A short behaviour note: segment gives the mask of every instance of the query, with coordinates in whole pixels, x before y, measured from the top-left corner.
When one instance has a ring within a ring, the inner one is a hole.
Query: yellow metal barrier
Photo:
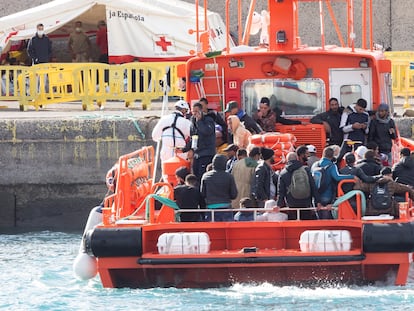
[[[5,66],[0,66],[1,73],[0,96],[0,100],[20,100],[20,95],[17,85],[18,77],[23,74],[23,75],[27,74],[28,67],[24,66],[13,66],[7,65]]]
[[[14,99],[19,101],[21,111],[26,110],[29,105],[34,106],[36,110],[48,104],[76,101],[81,101],[83,110],[93,110],[95,101],[100,108],[106,100],[116,100],[125,101],[125,106],[129,107],[135,101],[140,100],[144,109],[148,108],[152,100],[160,99],[165,93],[169,96],[185,96],[184,92],[180,87],[179,79],[177,75],[177,68],[182,62],[159,62],[143,63],[136,62],[119,65],[110,65],[98,63],[59,63],[41,64],[19,70],[15,69],[18,93]],[[9,89],[10,85],[6,83],[5,90]]]
[[[404,97],[405,99],[403,107],[406,108],[410,108],[409,99],[410,96],[414,96],[414,52],[410,51],[397,51],[393,52],[384,52],[387,59],[391,60],[392,66],[392,88],[393,96],[397,96]]]

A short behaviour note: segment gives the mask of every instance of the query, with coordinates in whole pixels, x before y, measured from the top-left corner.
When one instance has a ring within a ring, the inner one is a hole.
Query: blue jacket
[[[312,167],[312,171],[317,167],[324,167],[330,165],[332,165],[326,170],[327,178],[331,178],[329,183],[333,186],[327,188],[324,192],[320,193],[320,197],[322,205],[330,204],[336,196],[337,190],[337,183],[342,180],[347,179],[354,179],[354,175],[343,175],[339,173],[338,168],[330,159],[323,157],[319,161],[314,163]]]

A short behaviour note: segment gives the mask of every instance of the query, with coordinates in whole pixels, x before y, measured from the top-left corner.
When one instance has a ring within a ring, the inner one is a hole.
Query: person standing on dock
[[[75,24],[75,32],[72,33],[69,38],[68,45],[69,51],[72,56],[72,62],[89,62],[91,45],[89,38],[83,31],[82,26],[82,22],[78,20]]]
[[[37,31],[35,36],[31,38],[28,44],[27,48],[27,52],[32,61],[32,65],[43,63],[47,63],[50,62],[52,55],[52,45],[51,41],[48,36],[44,32],[44,25],[40,23],[37,26]]]

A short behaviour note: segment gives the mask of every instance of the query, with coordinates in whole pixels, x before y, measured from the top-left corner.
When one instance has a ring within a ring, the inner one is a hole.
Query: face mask
[[[39,37],[42,37],[44,35],[44,31],[42,30],[38,30],[37,33]]]
[[[81,32],[81,28],[77,27],[76,29],[75,27],[76,32]]]

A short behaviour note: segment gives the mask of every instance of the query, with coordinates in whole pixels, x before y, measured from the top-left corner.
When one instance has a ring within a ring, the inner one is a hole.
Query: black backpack
[[[385,210],[389,209],[392,205],[392,196],[389,191],[388,188],[388,184],[386,183],[376,183],[369,196],[372,207],[377,210]]]

